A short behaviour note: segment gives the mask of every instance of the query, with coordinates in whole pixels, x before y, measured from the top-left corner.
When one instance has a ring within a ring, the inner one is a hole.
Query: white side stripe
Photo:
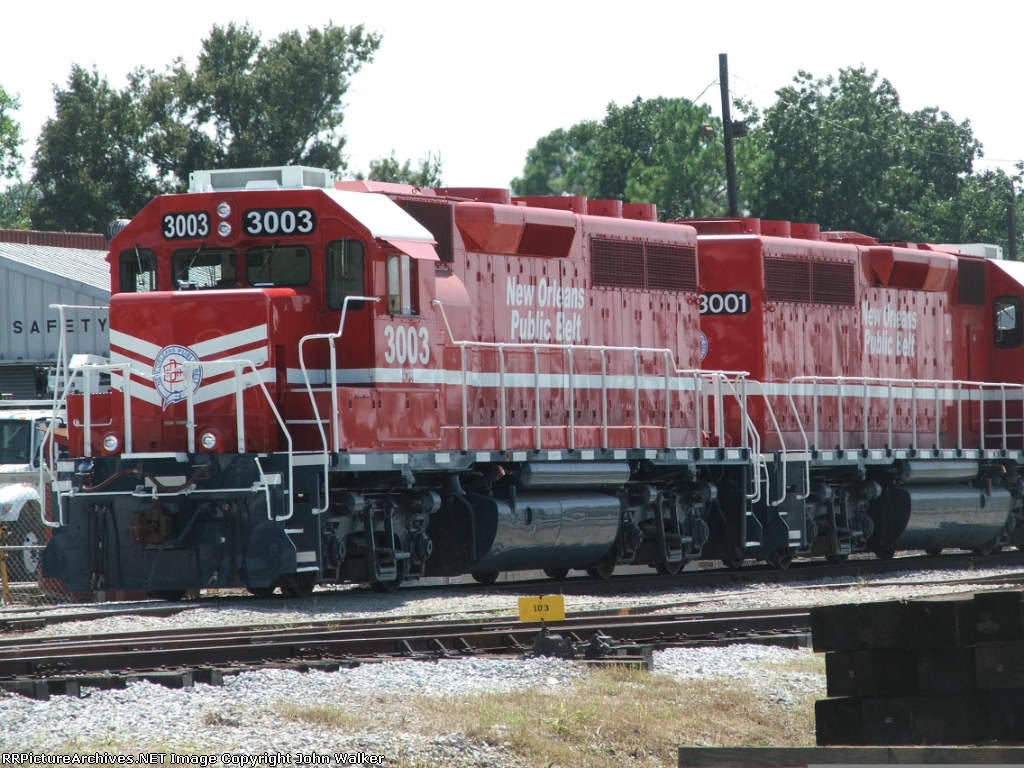
[[[371,369],[341,369],[337,371],[337,384],[342,385],[362,385],[376,383],[400,383],[461,386],[462,374],[459,370],[375,368]],[[505,387],[530,388],[537,386],[547,389],[566,389],[569,385],[569,377],[565,374],[540,374],[539,379],[532,373],[507,373],[504,377]],[[466,375],[467,386],[497,388],[501,382],[500,374],[468,371]],[[577,389],[602,389],[602,379],[601,375],[577,374],[572,377],[572,386]],[[604,385],[611,390],[625,389],[633,391],[635,378],[630,375],[609,375],[604,378]],[[665,378],[661,376],[640,376],[639,383],[641,390],[665,390]],[[669,378],[669,388],[673,391],[692,391],[695,387],[694,378],[686,376]],[[323,370],[311,370],[308,375],[313,386],[324,386],[327,382],[327,373]],[[289,368],[287,372],[288,385],[303,385],[304,381],[301,370]]]

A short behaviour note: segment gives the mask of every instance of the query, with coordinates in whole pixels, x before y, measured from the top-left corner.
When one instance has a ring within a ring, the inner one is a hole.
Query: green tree
[[[146,95],[146,74],[140,71],[133,72],[125,89],[117,91],[96,71],[73,65],[66,88],[55,87],[56,116],[44,124],[34,158],[35,172],[33,180],[41,195],[32,212],[32,226],[36,229],[100,232],[111,219],[133,215],[162,189],[152,172],[146,145],[141,105]]]
[[[724,156],[720,143],[707,135],[708,128],[721,139],[721,121],[711,115],[710,108],[681,98],[659,98],[644,100],[639,97],[624,107],[611,102],[602,121],[583,121],[567,129],[558,129],[540,139],[528,153],[523,174],[512,181],[513,192],[520,196],[571,194],[603,199],[618,199],[628,202],[655,202],[665,217],[722,215],[726,210]],[[752,162],[754,158],[747,153],[737,152],[740,162]],[[738,105],[748,113],[748,120],[755,121],[758,117],[745,105]]]
[[[423,188],[431,188],[442,187],[444,183],[442,177],[443,162],[439,154],[428,152],[424,157],[420,159],[417,167],[413,169],[411,160],[407,159],[403,162],[399,161],[393,149],[389,156],[371,160],[368,174],[357,173],[355,178],[383,182],[406,184]]]
[[[950,241],[959,226],[951,213],[971,185],[973,161],[980,155],[981,145],[974,139],[969,121],[958,122],[934,107],[911,112],[902,111],[897,92],[890,82],[860,67],[840,70],[838,76],[815,79],[808,72],[799,72],[792,85],[777,91],[778,100],[766,110],[757,140],[764,151],[752,209],[762,217],[816,222],[828,229],[861,231],[884,239]],[[986,181],[974,190],[992,187]]]
[[[232,23],[225,27],[215,26],[203,43],[197,66],[193,71],[179,58],[167,74],[153,78],[149,116],[158,127],[150,140],[162,172],[175,175],[182,185],[199,160],[208,167],[252,167],[291,164],[311,165],[339,172],[344,170],[343,100],[353,75],[372,59],[382,38],[358,25],[348,29],[328,23],[321,29],[310,28],[304,37],[299,31],[287,31],[265,45],[251,27]]]
[[[372,58],[382,39],[358,26],[348,29],[328,24],[321,29],[287,32],[267,43],[247,25],[215,26],[204,42],[194,70],[178,59],[162,74],[138,69],[130,74],[127,88],[116,92],[100,74],[74,64],[66,88],[55,88],[56,114],[43,128],[35,158],[35,182],[42,194],[31,218],[35,227],[100,231],[111,218],[134,215],[155,193],[187,189],[189,174],[196,169],[300,164],[324,167],[336,172],[344,170],[343,100],[353,74]]]
[[[31,213],[39,198],[39,191],[34,185],[24,182],[16,182],[0,192],[0,229],[31,229]]]
[[[0,186],[0,228],[13,229],[26,229],[30,227],[29,211],[37,196],[33,187],[21,181],[20,166],[23,161],[20,148],[24,142],[19,124],[12,115],[20,106],[17,98],[9,94],[0,86],[0,181],[14,181],[6,187]]]
[[[19,168],[23,159],[20,153],[20,146],[25,142],[21,136],[20,125],[14,120],[12,113],[18,110],[20,106],[18,99],[7,94],[4,89],[0,86],[0,179],[12,179],[18,176]]]

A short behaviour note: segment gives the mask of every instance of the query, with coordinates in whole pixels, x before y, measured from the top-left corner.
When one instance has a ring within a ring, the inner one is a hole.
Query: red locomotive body
[[[720,558],[733,566],[752,556],[784,567],[792,557],[949,546],[990,548],[1007,542],[1021,513],[1020,436],[1020,386],[990,383],[1019,379],[1023,294],[1012,269],[923,246],[887,245],[853,233],[821,233],[812,225],[736,220],[658,223],[652,206],[569,198],[511,198],[505,189],[436,189],[334,180],[322,169],[281,168],[196,172],[190,193],[157,198],[112,240],[111,362],[79,366],[87,378],[110,373],[112,393],[66,396],[72,461],[51,465],[56,527],[43,566],[74,589],[145,589],[166,597],[209,585],[306,594],[318,583],[364,581],[388,590],[415,576],[468,573],[489,582],[501,571],[539,568],[559,579],[576,567],[606,577],[617,564],[645,564],[673,574],[690,558]]]

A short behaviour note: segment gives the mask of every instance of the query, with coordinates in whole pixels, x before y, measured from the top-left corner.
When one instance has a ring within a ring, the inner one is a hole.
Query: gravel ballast
[[[259,670],[227,678],[223,687],[197,685],[191,689],[172,690],[146,682],[131,683],[126,690],[86,690],[82,699],[57,696],[43,703],[0,691],[0,751],[84,750],[89,751],[157,750],[171,752],[247,754],[360,752],[387,755],[389,764],[415,763],[516,768],[523,763],[506,746],[472,741],[462,734],[439,732],[426,737],[413,728],[360,731],[283,718],[280,704],[337,705],[371,712],[405,696],[447,697],[531,689],[555,695],[576,685],[588,669],[560,660],[469,659],[434,662],[405,661],[370,664],[333,673]],[[376,595],[364,589],[317,592],[311,600],[234,601],[219,607],[214,599],[167,618],[112,616],[46,627],[24,638],[174,627],[281,623],[373,616],[392,619],[433,613],[446,618],[471,615],[493,616],[514,613],[518,595],[477,590],[451,595],[439,590],[402,590],[394,595]],[[568,611],[672,604],[671,611],[706,611],[887,600],[978,589],[962,580],[1019,571],[986,569],[970,572],[909,573],[868,580],[692,590],[664,589],[618,597],[565,597]],[[707,649],[670,649],[655,653],[655,672],[682,680],[744,681],[767,706],[787,707],[799,696],[825,696],[825,683],[809,651],[741,644]]]

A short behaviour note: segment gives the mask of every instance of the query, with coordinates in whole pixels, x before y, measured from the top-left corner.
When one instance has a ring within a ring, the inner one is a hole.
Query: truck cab
[[[37,582],[40,577],[39,563],[42,549],[48,539],[47,528],[42,519],[42,507],[39,491],[39,464],[45,440],[54,417],[53,410],[40,401],[11,401],[0,403],[0,553],[6,564],[8,582]],[[55,427],[64,427],[60,417]]]

